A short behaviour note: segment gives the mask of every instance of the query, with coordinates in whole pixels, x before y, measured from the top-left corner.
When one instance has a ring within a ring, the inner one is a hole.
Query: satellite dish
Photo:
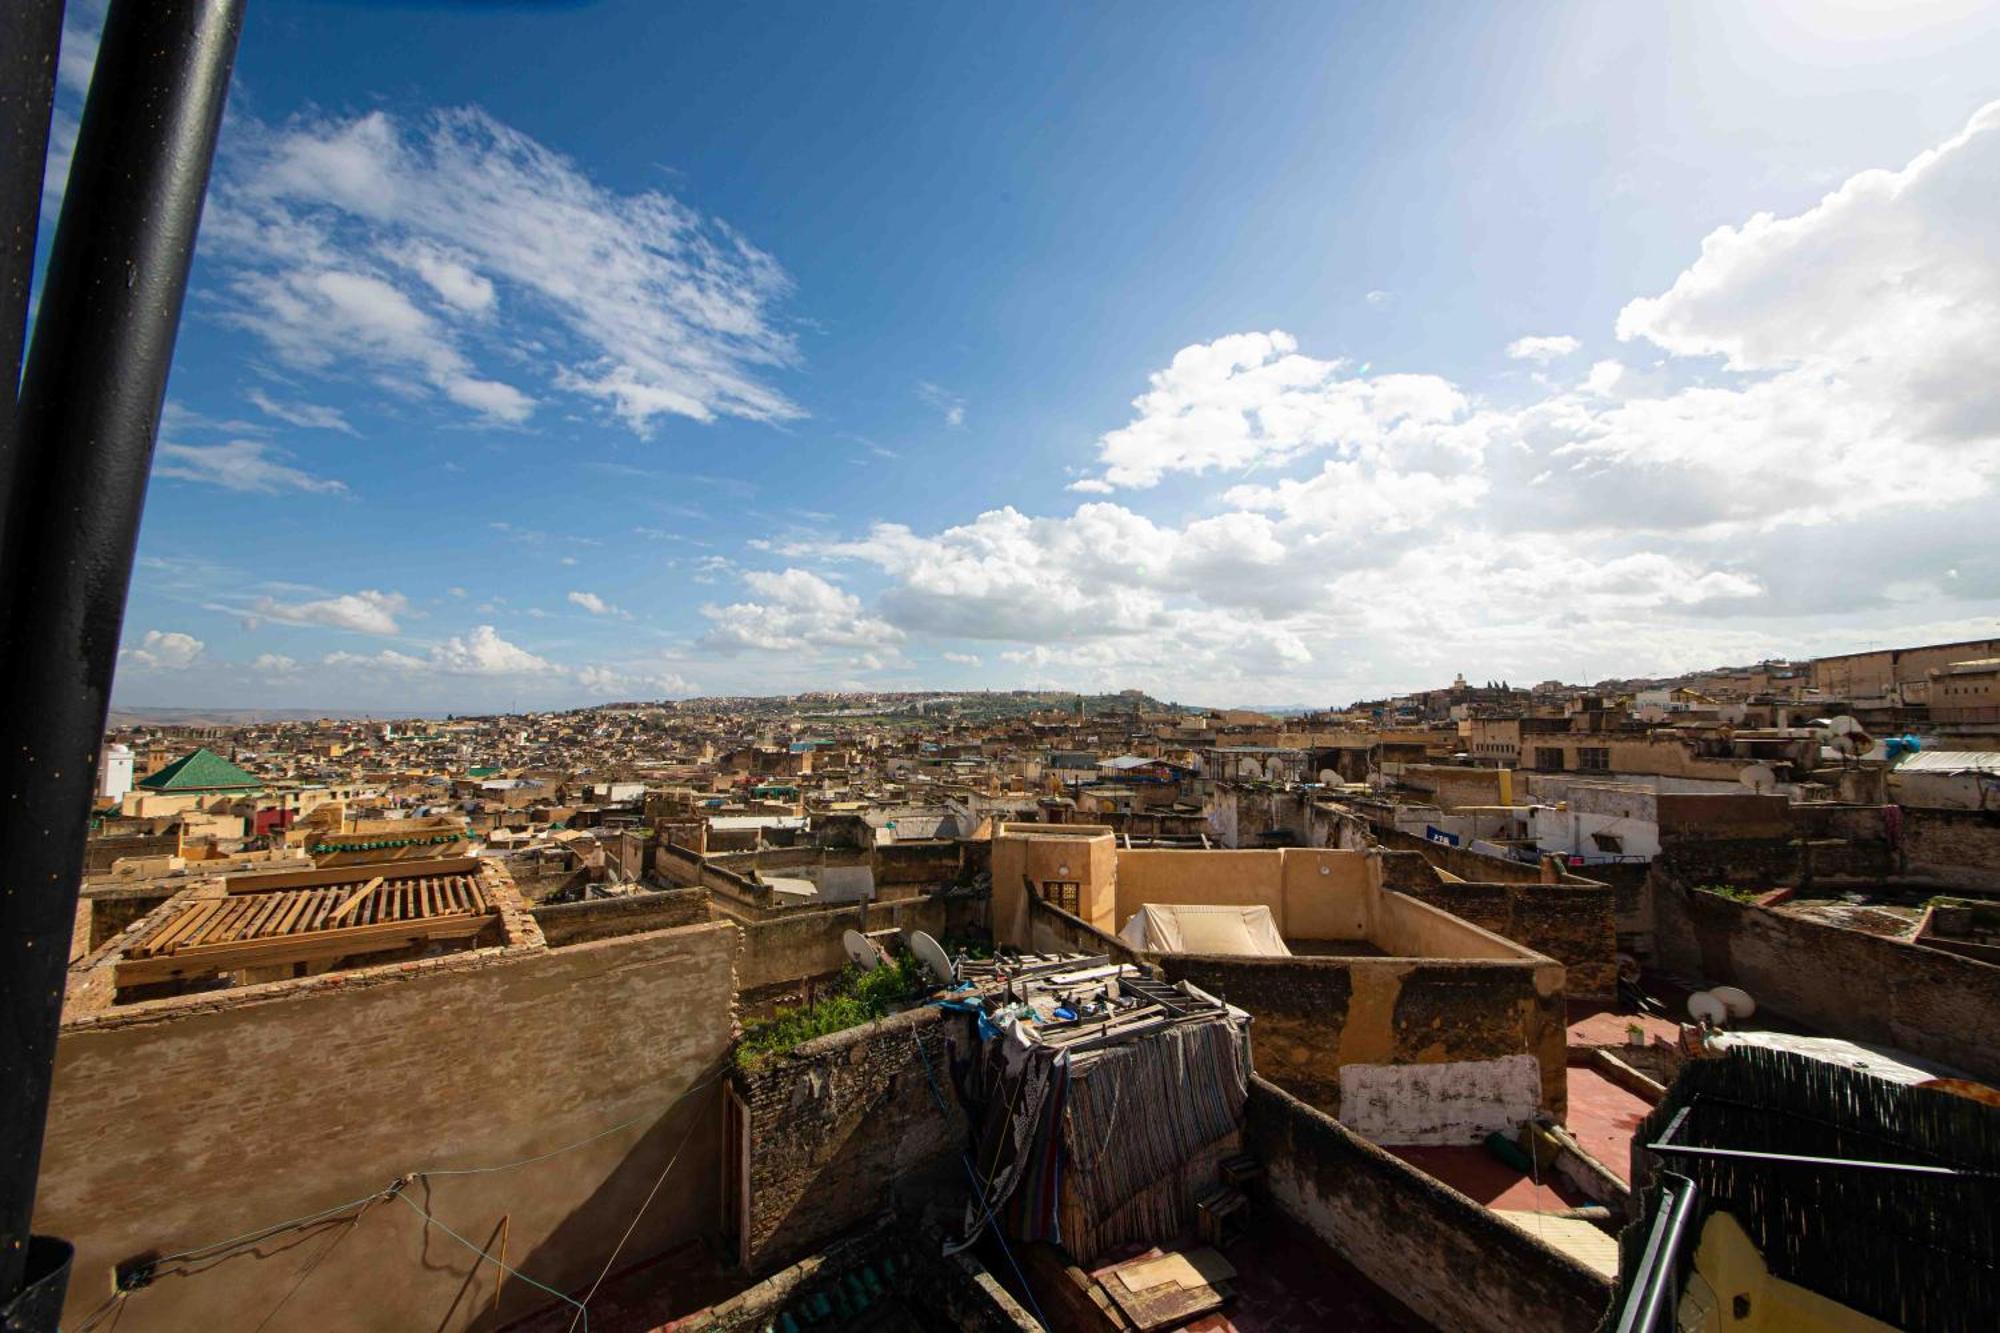
[[[1775,787],[1777,781],[1776,774],[1770,766],[1760,763],[1755,763],[1745,767],[1739,774],[1739,782],[1754,792],[1766,792]]]
[[[1714,987],[1709,993],[1723,1005],[1730,1020],[1740,1020],[1752,1016],[1756,1010],[1756,1002],[1745,990],[1731,986]]]
[[[850,929],[843,934],[843,946],[849,958],[865,970],[873,970],[882,965],[884,960],[880,949],[875,943],[857,931]]]
[[[1724,1003],[1709,991],[1698,991],[1689,996],[1687,1004],[1690,1015],[1698,1021],[1705,1022],[1712,1026],[1720,1026],[1727,1018],[1728,1010]]]
[[[1863,733],[1863,728],[1855,718],[1850,715],[1840,715],[1830,720],[1828,724],[1831,730],[1837,735],[1846,736],[1855,735]]]
[[[910,948],[915,957],[942,982],[949,983],[955,980],[954,969],[948,956],[936,940],[923,931],[915,931],[911,938]]]

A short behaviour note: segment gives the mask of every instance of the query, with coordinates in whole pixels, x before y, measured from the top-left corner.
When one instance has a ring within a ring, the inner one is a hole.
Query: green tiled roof
[[[176,761],[140,781],[137,785],[148,790],[180,792],[261,788],[265,784],[228,760],[203,747]]]

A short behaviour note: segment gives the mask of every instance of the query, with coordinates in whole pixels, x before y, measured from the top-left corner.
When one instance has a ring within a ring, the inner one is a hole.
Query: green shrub
[[[809,1040],[874,1021],[906,1007],[930,988],[924,969],[909,954],[898,952],[885,965],[869,971],[850,965],[809,1005],[783,1008],[770,1018],[746,1029],[735,1053],[739,1068],[752,1069],[771,1057],[789,1052]]]

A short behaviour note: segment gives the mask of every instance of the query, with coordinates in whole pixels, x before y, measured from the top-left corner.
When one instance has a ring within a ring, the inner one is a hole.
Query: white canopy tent
[[[1267,906],[1185,905],[1143,904],[1119,932],[1119,938],[1136,950],[1153,953],[1208,954],[1286,957],[1291,955],[1279,932],[1272,912]]]

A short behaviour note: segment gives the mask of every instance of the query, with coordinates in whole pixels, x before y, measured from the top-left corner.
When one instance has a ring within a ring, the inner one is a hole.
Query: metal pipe
[[[1971,1179],[2000,1179],[2000,1173],[1961,1169],[1925,1164],[1887,1162],[1871,1160],[1787,1154],[1759,1151],[1676,1145],[1661,1141],[1645,1145],[1648,1150],[1667,1155],[1714,1159],[1734,1159],[1851,1169],[1865,1169]]]
[[[0,381],[0,496],[0,515],[4,515],[18,453],[17,411],[19,383],[37,241],[64,7],[63,0],[14,0],[0,7]]]
[[[1696,1188],[1691,1180],[1671,1173],[1661,1173],[1662,1197],[1630,1290],[1616,1326],[1616,1333],[1653,1333],[1664,1314],[1670,1320],[1679,1300],[1675,1288],[1679,1270],[1677,1259],[1684,1242],[1685,1232],[1695,1212]]]
[[[158,422],[241,24],[244,0],[114,0],[107,15],[21,385],[19,454],[0,553],[0,625],[9,645],[0,669],[0,869],[0,1286],[0,1305],[19,1292],[33,1206],[92,790]]]

